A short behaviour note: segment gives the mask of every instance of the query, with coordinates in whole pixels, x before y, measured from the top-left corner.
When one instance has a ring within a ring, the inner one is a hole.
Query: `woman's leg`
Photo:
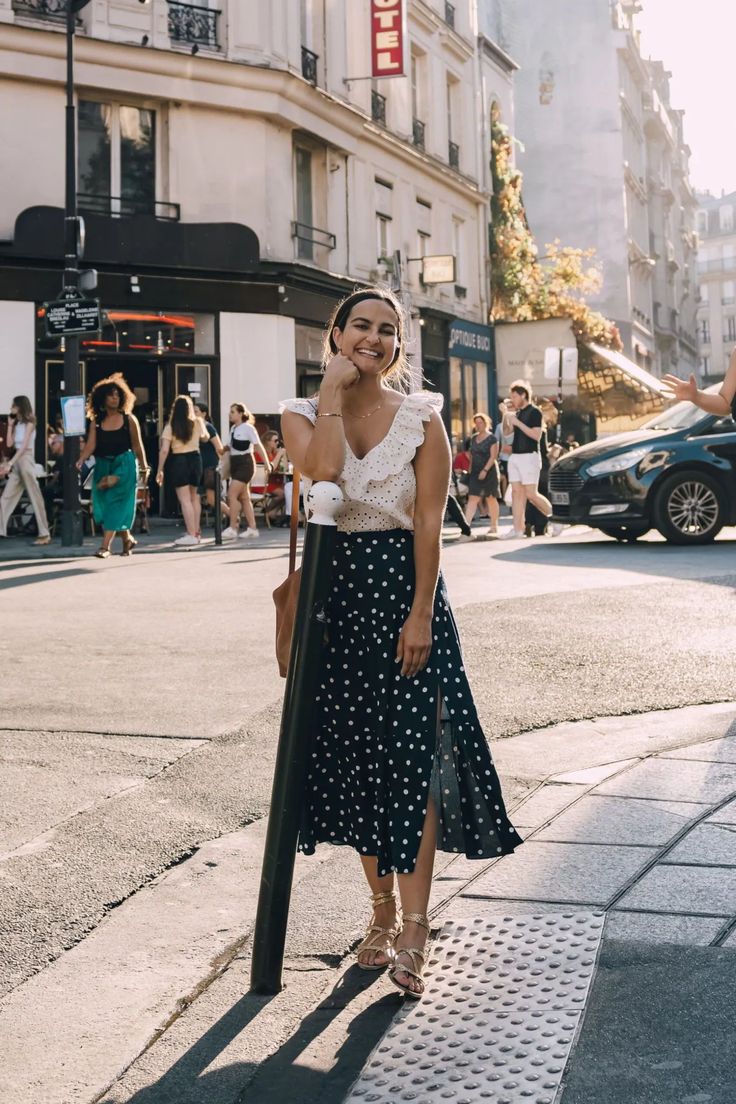
[[[410,874],[401,874],[397,875],[402,909],[403,914],[416,913],[426,916],[429,901],[436,848],[438,816],[434,802],[429,800],[422,837],[414,871]],[[401,933],[394,944],[397,956],[403,946],[423,950],[429,933],[420,925],[406,919]],[[421,983],[400,969],[402,963],[410,965],[411,961],[408,955],[399,958],[399,964],[394,977],[398,983],[414,992],[419,992],[422,988]]]
[[[241,510],[240,505],[240,496],[245,485],[240,480],[231,479],[228,491],[228,498],[230,518],[230,526],[237,532],[239,527]]]
[[[371,895],[394,891],[394,873],[379,878],[377,871],[377,857],[360,856],[363,869],[371,891]],[[379,905],[373,905],[373,915],[371,923],[383,928],[391,928],[395,926],[397,906],[395,900]],[[359,961],[365,965],[385,965],[388,960],[386,955],[380,950],[365,950],[359,956]]]
[[[490,521],[490,531],[493,532],[497,531],[500,511],[498,499],[493,496],[489,496],[487,500],[488,510]]]
[[[469,495],[467,501],[465,511],[465,519],[469,526],[471,525],[476,512],[480,497],[481,496]]]
[[[117,531],[113,530],[104,530],[101,549],[109,551]]]
[[[199,535],[201,528],[201,499],[197,487],[191,485],[189,488],[191,496],[193,515],[194,531],[194,535]]]
[[[33,459],[24,456],[20,463],[20,474],[34,512],[37,524],[39,538],[50,536],[46,512],[42,494],[33,467],[34,463]]]
[[[0,536],[7,537],[7,524],[22,494],[23,488],[23,481],[15,466],[11,470],[0,500]]]
[[[176,487],[176,494],[180,505],[185,526],[188,534],[192,536],[196,536],[196,531],[194,527],[194,514],[189,486]]]
[[[245,517],[247,526],[252,529],[256,529],[256,522],[253,507],[250,496],[250,489],[248,484],[243,484],[243,490],[241,494],[240,500],[244,517]]]

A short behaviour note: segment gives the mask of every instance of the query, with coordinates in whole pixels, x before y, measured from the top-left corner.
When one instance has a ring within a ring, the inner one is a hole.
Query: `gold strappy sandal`
[[[397,948],[393,946],[392,950],[391,963],[389,967],[389,977],[393,984],[410,999],[419,1000],[424,993],[425,987],[422,975],[426,961],[426,951],[418,948]],[[412,922],[426,929],[428,936],[430,931],[428,916],[416,913],[408,913],[403,916],[403,923]],[[420,983],[421,987],[418,991],[414,991],[398,981],[395,976],[397,972],[401,972],[415,979]],[[411,968],[399,962],[399,956],[407,955],[411,963]]]
[[[393,960],[393,943],[400,933],[401,926],[397,915],[396,925],[388,929],[375,924],[369,925],[363,940],[356,950],[357,965],[362,969],[368,971],[378,971],[390,966]],[[359,957],[364,951],[380,951],[385,956],[386,962],[375,964],[365,964],[361,962]],[[372,895],[371,902],[374,908],[396,900],[395,892],[388,891]]]

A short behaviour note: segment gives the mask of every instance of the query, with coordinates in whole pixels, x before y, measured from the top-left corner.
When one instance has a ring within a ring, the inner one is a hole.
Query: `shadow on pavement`
[[[38,583],[43,583],[89,573],[88,569],[81,567],[70,567],[64,570],[58,570],[30,575],[23,575],[8,579],[3,580],[2,585],[3,590],[25,586]]]

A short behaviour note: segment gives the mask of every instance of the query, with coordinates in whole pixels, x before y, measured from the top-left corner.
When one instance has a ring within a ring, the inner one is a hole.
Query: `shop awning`
[[[590,342],[584,347],[593,355],[581,357],[578,374],[579,395],[586,397],[589,405],[598,418],[608,419],[624,416],[639,418],[650,416],[662,411],[672,400],[664,388],[661,381],[621,353]]]

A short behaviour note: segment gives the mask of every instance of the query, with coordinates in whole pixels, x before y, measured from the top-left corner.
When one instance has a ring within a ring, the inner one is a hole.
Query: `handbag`
[[[287,674],[301,578],[301,568],[295,570],[297,537],[299,514],[299,472],[294,469],[290,526],[289,565],[287,577],[273,592],[273,599],[276,610],[276,630],[275,647],[280,676],[285,678]]]

